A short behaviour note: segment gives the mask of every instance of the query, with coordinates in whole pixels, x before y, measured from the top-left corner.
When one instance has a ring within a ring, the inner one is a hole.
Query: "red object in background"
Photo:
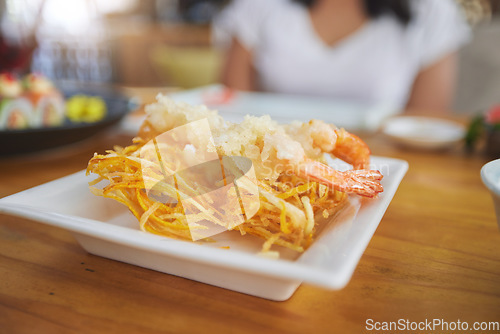
[[[486,152],[489,157],[493,159],[497,159],[500,158],[500,104],[498,104],[489,109],[486,113],[484,119],[486,126]]]
[[[34,48],[35,47],[31,45],[21,44],[20,45],[10,44],[0,34],[0,72],[16,72],[18,73],[29,72],[30,65],[33,52]]]
[[[225,87],[224,88],[214,91],[209,90],[204,92],[202,97],[203,101],[204,104],[209,105],[217,105],[228,104],[234,99],[236,94],[235,90]]]
[[[488,111],[485,116],[485,122],[489,124],[500,124],[500,104],[493,107],[489,110]]]

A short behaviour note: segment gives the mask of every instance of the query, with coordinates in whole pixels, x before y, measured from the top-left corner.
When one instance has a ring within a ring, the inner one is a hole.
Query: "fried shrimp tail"
[[[300,177],[313,180],[339,191],[347,193],[353,193],[361,196],[370,197],[374,197],[379,193],[383,191],[383,187],[380,182],[383,177],[379,171],[373,170],[358,170],[338,171],[320,162],[306,158],[303,163],[299,165],[297,173]]]

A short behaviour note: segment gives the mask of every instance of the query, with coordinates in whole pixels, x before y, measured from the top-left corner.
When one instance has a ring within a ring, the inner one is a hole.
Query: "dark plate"
[[[28,153],[57,147],[78,142],[91,137],[100,132],[116,124],[133,108],[129,98],[113,89],[105,87],[95,87],[66,85],[64,86],[59,86],[66,98],[79,94],[99,96],[104,100],[107,106],[107,114],[103,120],[93,123],[74,123],[68,120],[61,126],[18,130],[4,130],[0,131],[0,156]]]

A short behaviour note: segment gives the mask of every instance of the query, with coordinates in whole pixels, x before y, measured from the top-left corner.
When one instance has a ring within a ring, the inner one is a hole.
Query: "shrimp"
[[[357,136],[342,129],[334,129],[337,136],[335,147],[330,153],[335,156],[348,163],[352,164],[354,169],[369,169],[371,152],[367,144],[363,141]]]
[[[319,161],[309,158],[301,144],[293,139],[283,131],[275,128],[274,132],[265,134],[262,138],[256,138],[254,144],[259,142],[263,144],[260,151],[265,154],[265,161],[270,162],[273,175],[291,172],[302,178],[315,181],[334,189],[342,192],[355,194],[366,197],[374,197],[379,193],[383,191],[383,187],[380,182],[383,177],[380,171],[364,169],[339,171]],[[252,120],[260,122],[259,118],[247,118],[244,123],[252,123]],[[271,175],[260,174],[260,178],[272,179]]]
[[[358,137],[342,129],[337,129],[321,121],[313,120],[307,123],[294,123],[288,126],[279,125],[268,116],[246,116],[243,122],[238,124],[225,121],[216,112],[200,106],[196,107],[174,102],[165,97],[160,97],[159,103],[149,107],[150,111],[142,134],[149,137],[196,120],[207,118],[209,122],[217,152],[222,156],[242,156],[251,159],[258,179],[265,179],[272,182],[284,173],[293,173],[299,177],[316,181],[336,190],[368,197],[373,197],[384,190],[381,184],[382,174],[378,171],[368,169],[370,152],[366,144]],[[325,151],[353,165],[355,170],[339,171],[319,161]]]
[[[312,120],[307,123],[294,122],[284,127],[286,132],[292,137],[305,144],[305,147],[309,157],[315,159],[322,153],[328,153],[352,165],[354,169],[369,169],[371,152],[366,143],[357,136],[342,129],[338,129],[331,125],[319,120]]]
[[[357,170],[339,171],[336,170],[327,165],[315,160],[310,159],[306,157],[298,167],[298,175],[304,178],[309,178],[323,184],[331,187],[336,190],[347,193],[354,193],[366,197],[374,197],[379,193],[383,191],[383,187],[380,182],[383,177],[379,171],[362,169]]]

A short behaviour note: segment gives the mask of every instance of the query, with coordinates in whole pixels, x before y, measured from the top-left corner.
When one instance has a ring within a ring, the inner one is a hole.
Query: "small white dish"
[[[302,282],[330,289],[340,289],[347,284],[394,195],[408,168],[407,161],[373,156],[371,168],[380,170],[384,176],[382,183],[385,190],[376,199],[364,201],[355,217],[351,217],[326,225],[311,247],[301,255],[282,252],[280,260],[258,256],[263,240],[249,236],[242,236],[235,232],[225,232],[215,236],[215,242],[208,243],[180,241],[140,231],[138,222],[125,206],[112,200],[96,196],[89,191],[88,184],[92,177],[86,177],[84,171],[0,199],[0,212],[23,217],[71,231],[84,249],[93,254],[256,296],[279,301],[288,299]]]
[[[500,159],[496,159],[485,164],[481,169],[481,177],[483,182],[486,186],[490,192],[492,197],[496,213],[497,221],[500,229]]]
[[[466,132],[465,127],[458,123],[444,119],[420,116],[399,116],[387,119],[382,126],[382,132],[388,137],[397,143],[407,147],[423,149],[442,149],[451,147],[464,139]]]

